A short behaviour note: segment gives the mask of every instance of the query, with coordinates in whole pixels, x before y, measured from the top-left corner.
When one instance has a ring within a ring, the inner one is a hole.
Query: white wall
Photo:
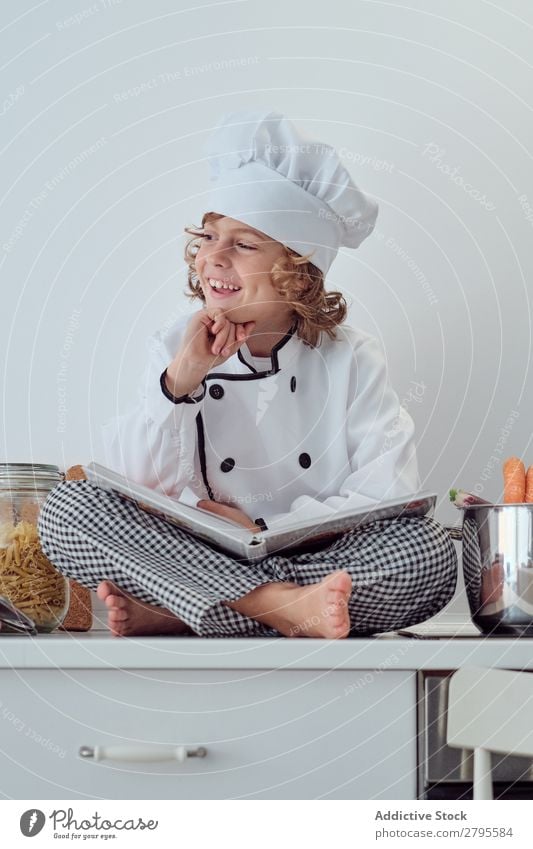
[[[379,198],[381,209],[375,234],[357,252],[346,252],[333,264],[328,287],[344,290],[351,303],[350,322],[380,336],[388,357],[391,379],[417,424],[419,456],[424,485],[441,493],[437,515],[443,522],[460,518],[446,500],[448,487],[457,484],[499,498],[501,457],[516,453],[532,464],[531,308],[533,200],[532,153],[533,7],[523,2],[372,2],[221,2],[198,4],[174,0],[82,2],[23,0],[0,6],[1,97],[0,244],[0,338],[3,417],[1,460],[54,462],[64,467],[99,455],[99,425],[129,401],[144,363],[144,339],[170,317],[191,309],[184,296],[183,225],[199,222],[207,176],[200,145],[223,112],[233,109],[266,107],[283,111],[309,132],[338,148],[360,185]]]

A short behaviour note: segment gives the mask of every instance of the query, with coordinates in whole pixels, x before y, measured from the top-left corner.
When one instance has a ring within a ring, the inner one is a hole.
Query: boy
[[[345,506],[371,506],[383,499],[412,494],[420,488],[411,420],[388,383],[384,358],[375,338],[343,324],[347,308],[342,294],[324,290],[324,277],[340,245],[357,247],[374,227],[378,206],[355,186],[332,150],[325,145],[305,145],[293,125],[275,112],[224,118],[211,139],[209,150],[215,181],[200,230],[188,229],[193,237],[186,248],[190,297],[203,301],[202,309],[178,320],[165,336],[155,337],[137,405],[104,428],[108,465],[134,480],[250,527],[279,527],[303,518],[326,516]],[[42,548],[59,569],[96,590],[107,606],[113,634],[194,633],[204,636],[304,636],[332,638],[391,630],[427,619],[451,600],[456,580],[456,553],[447,533],[431,518],[373,522],[328,544],[287,557],[275,555],[253,565],[238,562],[115,496],[82,481],[60,484],[48,498],[39,518]]]

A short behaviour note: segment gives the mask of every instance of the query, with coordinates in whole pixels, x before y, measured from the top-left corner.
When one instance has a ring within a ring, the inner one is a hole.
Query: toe
[[[347,605],[348,601],[346,593],[338,591],[329,591],[327,599],[327,610],[332,614],[338,612],[343,612]]]
[[[109,621],[118,622],[125,621],[128,617],[128,613],[125,609],[117,608],[112,608],[109,613],[108,617]]]
[[[107,600],[108,596],[117,597],[128,598],[129,594],[122,590],[120,586],[109,580],[104,580],[99,585],[97,589],[97,594],[101,600]]]
[[[333,621],[333,626],[336,636],[345,636],[349,633],[350,627],[350,619],[346,615],[342,615]]]
[[[344,591],[351,589],[352,581],[351,576],[346,572],[341,570],[336,572],[329,576],[332,582],[335,587]]]
[[[108,608],[125,608],[127,603],[126,599],[122,596],[119,596],[110,594],[105,598],[105,603]]]
[[[339,572],[337,580],[337,586],[342,592],[347,593],[351,592],[352,586],[352,580],[347,572]]]
[[[110,581],[104,580],[98,586],[96,592],[98,597],[104,602],[106,598],[112,591],[112,585]]]

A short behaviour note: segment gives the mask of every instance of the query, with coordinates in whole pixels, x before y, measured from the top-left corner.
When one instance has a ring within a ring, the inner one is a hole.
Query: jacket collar
[[[275,374],[290,363],[298,350],[300,341],[296,334],[297,323],[295,321],[285,335],[273,348],[270,354],[271,366],[262,372],[258,372],[253,363],[253,358],[247,344],[243,343],[237,352],[237,355],[240,361],[249,368],[251,372],[258,374]]]

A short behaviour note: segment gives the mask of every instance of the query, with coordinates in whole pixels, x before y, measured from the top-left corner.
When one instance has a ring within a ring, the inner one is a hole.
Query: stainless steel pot
[[[469,505],[462,508],[463,514],[462,528],[447,528],[452,537],[462,539],[462,559],[464,579],[472,620],[483,634],[533,635],[533,504],[520,504]]]

